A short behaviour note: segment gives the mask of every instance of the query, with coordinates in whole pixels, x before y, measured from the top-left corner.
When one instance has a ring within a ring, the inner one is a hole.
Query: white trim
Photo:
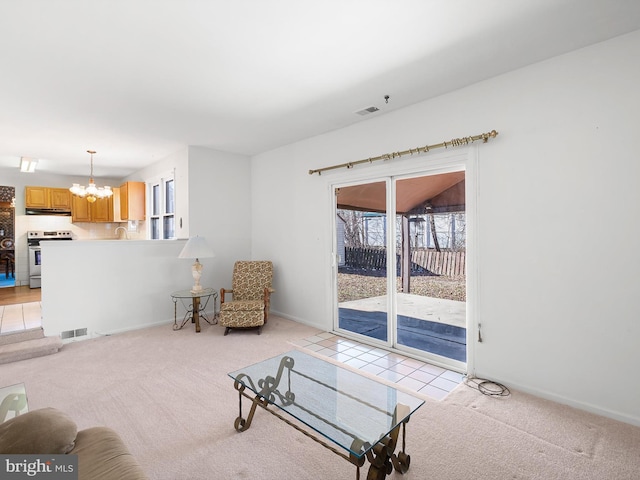
[[[563,395],[559,395],[544,389],[532,387],[528,384],[520,383],[516,382],[509,382],[509,388],[538,397],[599,415],[632,425],[640,427],[640,417],[620,412],[620,410],[616,410],[601,407],[592,403],[580,401],[580,400]],[[486,379],[492,381],[491,379],[484,377]]]
[[[395,250],[397,235],[396,220],[394,215],[392,219],[392,213],[396,213],[396,177],[391,176],[386,179],[386,192],[388,193],[386,201],[386,208],[387,236],[386,240],[387,256],[387,343],[390,348],[397,348],[397,328],[393,328],[393,322],[389,321],[390,318],[396,318],[395,326],[397,327],[397,303],[396,280],[397,264]],[[390,276],[388,272],[395,272]],[[391,245],[393,249],[388,248]],[[394,252],[392,255],[388,252]]]
[[[467,355],[467,374],[474,374],[475,368],[476,345],[478,341],[479,326],[480,321],[478,317],[480,276],[478,256],[479,248],[478,242],[479,236],[478,213],[478,171],[479,149],[477,145],[469,147],[465,173],[466,231],[466,301]]]
[[[175,169],[164,172],[166,173],[154,176],[153,179],[146,182],[146,204],[148,215],[148,221],[146,222],[147,238],[154,240],[172,240],[178,238],[178,232],[179,228],[177,217]],[[168,182],[173,182],[173,203],[174,211],[169,214],[166,210],[167,199],[165,195],[166,191],[166,186]],[[164,218],[172,216],[174,221],[174,236],[170,238],[165,238],[164,229]],[[158,214],[154,214],[153,204],[154,196],[153,190],[155,186],[159,186],[159,193],[160,211]],[[153,226],[153,219],[157,218],[159,222],[160,238],[153,238],[152,232]]]
[[[323,175],[329,192],[331,206],[330,230],[332,234],[331,247],[331,266],[328,270],[331,295],[329,299],[328,311],[332,312],[332,327],[334,331],[344,334],[338,327],[337,285],[336,236],[336,225],[335,220],[337,212],[334,189],[378,181],[386,181],[388,196],[386,200],[387,216],[387,246],[391,238],[395,246],[395,221],[389,221],[389,212],[395,211],[395,186],[397,180],[422,175],[435,175],[465,170],[466,219],[467,223],[466,239],[467,245],[467,290],[466,313],[467,355],[466,363],[434,355],[424,355],[421,351],[397,344],[397,333],[392,331],[391,322],[387,322],[388,332],[388,342],[383,342],[353,333],[345,335],[358,339],[366,338],[367,343],[384,345],[384,347],[427,360],[431,363],[458,371],[474,372],[475,344],[478,335],[477,320],[477,290],[479,285],[477,267],[477,173],[478,151],[477,145],[471,145],[466,148],[432,154],[424,154],[400,163],[391,162],[385,165],[369,165]],[[395,278],[388,278],[387,311],[395,314]],[[395,256],[387,255],[387,271],[395,271],[396,265]]]

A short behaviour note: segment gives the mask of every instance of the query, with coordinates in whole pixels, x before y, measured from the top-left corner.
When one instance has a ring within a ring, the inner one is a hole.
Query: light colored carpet
[[[349,479],[355,478],[355,467],[262,410],[258,410],[250,430],[237,434],[232,425],[238,413],[238,395],[226,373],[294,348],[288,342],[316,334],[315,329],[273,316],[261,334],[234,331],[224,338],[222,327],[205,325],[198,335],[188,326],[174,333],[169,325],[68,344],[58,354],[0,366],[0,384],[26,383],[30,409],[52,406],[71,414],[81,428],[104,424],[117,430],[152,479]],[[640,429],[517,392],[506,398],[487,397],[462,384],[443,401],[428,400],[407,424],[407,450],[412,459],[410,471],[403,476],[394,472],[391,478],[418,479],[636,479],[640,477]]]

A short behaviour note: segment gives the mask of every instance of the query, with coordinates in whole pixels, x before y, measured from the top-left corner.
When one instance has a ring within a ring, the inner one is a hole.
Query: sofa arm
[[[78,432],[74,449],[68,453],[78,455],[78,470],[79,480],[149,480],[134,457],[128,450],[118,434],[112,429],[105,427],[92,427]]]
[[[72,450],[77,434],[77,427],[75,423],[68,415],[54,408],[43,408],[17,416],[0,424],[0,454],[65,454]]]

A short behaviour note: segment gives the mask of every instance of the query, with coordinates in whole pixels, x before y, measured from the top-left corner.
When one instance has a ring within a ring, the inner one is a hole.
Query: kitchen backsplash
[[[112,240],[121,238],[123,235],[122,228],[116,233],[116,228],[121,226],[127,228],[127,237],[130,239],[137,239],[141,240],[146,239],[146,229],[144,221],[136,222],[90,223],[71,223],[71,216],[35,216],[19,215],[15,217],[16,236],[25,235],[25,244],[26,242],[26,232],[34,230],[58,230],[71,231],[73,235],[74,240]]]

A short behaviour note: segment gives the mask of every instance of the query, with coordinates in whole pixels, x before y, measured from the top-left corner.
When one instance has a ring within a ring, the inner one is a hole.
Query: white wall
[[[58,335],[64,331],[88,328],[88,335],[80,340],[174,321],[174,307],[170,292],[187,289],[193,284],[189,260],[177,258],[186,241],[136,241],[112,240],[100,241],[44,242],[41,246],[44,261],[42,267],[42,306],[43,326],[46,336]],[[178,316],[184,315],[184,309],[178,308]]]
[[[640,190],[636,187],[640,174],[636,142],[638,121],[640,72],[636,60],[640,55],[640,31],[503,75],[444,96],[254,157],[252,165],[253,258],[271,258],[278,266],[272,310],[321,328],[331,329],[330,277],[331,213],[326,177],[310,176],[307,170],[496,129],[501,135],[478,148],[477,209],[478,321],[482,322],[484,341],[470,350],[476,374],[536,394],[640,425],[640,383],[634,372],[640,361],[640,276],[640,253],[635,245],[639,236]],[[354,178],[376,165],[353,168]],[[405,158],[393,162],[418,162]]]
[[[56,335],[63,331],[82,328],[89,328],[88,337],[144,327],[173,320],[173,305],[170,295],[173,291],[191,288],[193,284],[190,266],[194,260],[177,258],[186,240],[148,241],[98,241],[54,242],[43,244],[42,289],[43,326],[47,335]],[[176,210],[189,219],[189,228],[184,237],[196,235],[205,237],[216,254],[215,258],[199,259],[204,266],[201,285],[218,290],[222,287],[230,287],[233,262],[239,259],[251,258],[251,194],[249,190],[250,159],[244,156],[219,152],[200,147],[189,147],[131,176],[127,180],[142,181],[174,169],[177,181]],[[183,204],[188,201],[188,212]]]
[[[218,289],[222,287],[230,288],[233,266],[236,260],[251,259],[251,184],[249,180],[251,173],[250,159],[246,156],[212,150],[208,148],[189,146],[189,198],[190,236],[196,235],[205,236],[217,257],[210,259],[202,260],[206,270],[202,277],[210,279],[208,284]]]
[[[251,257],[251,197],[249,177],[251,173],[249,157],[195,146],[189,146],[126,178],[126,180],[146,182],[173,170],[175,177],[176,207],[176,237],[185,239],[197,235],[205,237],[216,254],[214,258],[200,260],[204,267],[201,284],[215,288],[230,287],[231,275],[234,261]]]

